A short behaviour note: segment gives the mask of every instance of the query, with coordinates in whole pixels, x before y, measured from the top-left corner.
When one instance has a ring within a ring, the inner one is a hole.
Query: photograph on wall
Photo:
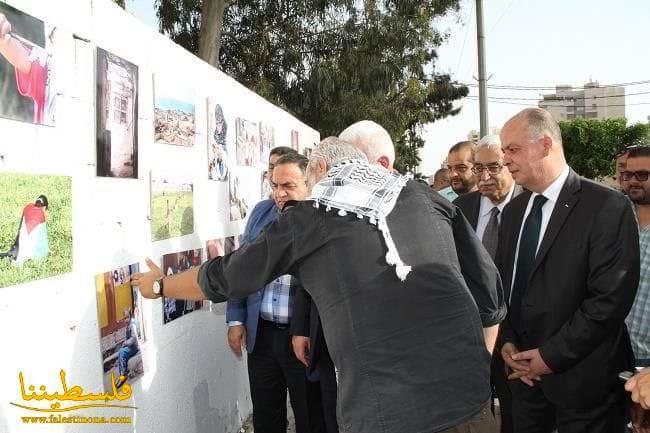
[[[222,106],[216,102],[216,98],[208,98],[207,103],[207,119],[208,130],[207,139],[208,161],[208,180],[223,181],[228,181],[228,155],[226,139],[227,135],[227,125]]]
[[[180,252],[167,254],[162,257],[162,271],[168,276],[184,271],[197,266],[201,265],[202,249],[195,249]],[[194,311],[199,310],[203,307],[203,301],[178,300],[173,298],[163,297],[163,321],[165,325],[170,322]]]
[[[259,132],[257,128],[257,124],[241,118],[236,118],[236,159],[237,165],[254,166],[260,159],[259,136]]]
[[[224,239],[224,248],[225,254],[229,254],[233,252],[239,248],[240,246],[240,236],[231,236]]]
[[[260,122],[259,131],[260,153],[260,162],[266,164],[269,158],[270,150],[275,147],[275,132],[273,127],[266,123]]]
[[[185,85],[186,81],[177,78],[159,74],[155,74],[154,79],[154,140],[158,143],[183,146],[194,146],[196,125],[195,120],[194,92],[189,86]]]
[[[182,183],[174,180],[151,175],[151,219],[152,241],[158,241],[190,234],[194,233],[193,185],[190,183]]]
[[[291,146],[293,150],[299,151],[299,132],[295,130],[292,130],[291,133]]]
[[[71,178],[66,176],[56,176],[10,173],[0,173],[0,288],[67,273],[72,272],[72,207]]]
[[[101,48],[97,48],[96,91],[96,120],[97,176],[105,177],[138,178],[138,67],[131,63]]]
[[[268,171],[263,171],[261,174],[261,199],[264,200],[272,198],[272,191],[271,187],[270,180],[268,177]]]
[[[225,253],[225,239],[215,239],[206,241],[206,246],[207,260],[211,260],[217,257],[222,257]]]
[[[248,212],[248,206],[243,196],[242,185],[238,176],[231,174],[229,185],[229,189],[230,221],[235,221],[245,219]]]
[[[238,242],[236,237],[232,236],[226,238],[210,240],[206,241],[206,250],[207,256],[206,260],[211,260],[215,258],[224,256],[224,255],[232,252],[238,248]],[[226,302],[214,303],[212,301],[210,309],[213,314],[220,315],[226,315]]]
[[[142,350],[146,341],[145,326],[143,316],[142,299],[137,288],[131,286],[131,276],[139,271],[139,264],[133,264],[115,269],[95,276],[95,280],[98,314],[98,325],[100,329],[101,343],[101,352],[103,364],[103,382],[105,391],[111,391],[113,382],[118,390],[127,382],[132,383],[141,377],[144,372]]]
[[[51,126],[55,124],[56,83],[54,62],[55,58],[53,51],[57,32],[56,28],[5,3],[0,0],[0,16],[4,22],[0,22],[0,27],[11,29],[0,45],[0,116],[20,121]]]

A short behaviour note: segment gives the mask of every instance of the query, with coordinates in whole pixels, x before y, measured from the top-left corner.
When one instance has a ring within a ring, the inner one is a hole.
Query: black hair
[[[298,165],[302,173],[305,174],[306,170],[309,160],[304,156],[294,151],[283,155],[276,161],[275,166],[277,167],[284,164],[288,164],[292,163]]]

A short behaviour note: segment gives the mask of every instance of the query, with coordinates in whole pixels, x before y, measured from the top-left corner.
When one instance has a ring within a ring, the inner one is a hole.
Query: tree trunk
[[[220,39],[223,23],[223,15],[227,4],[227,0],[203,0],[202,11],[201,24],[199,36],[199,49],[198,56],[205,61],[213,66],[219,68]]]

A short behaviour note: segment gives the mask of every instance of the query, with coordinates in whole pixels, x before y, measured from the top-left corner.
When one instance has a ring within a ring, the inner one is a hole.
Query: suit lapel
[[[478,223],[480,209],[481,195],[477,190],[476,192],[472,193],[474,196],[471,203],[472,207],[471,211],[467,217],[470,224],[475,231]]]
[[[553,210],[533,266],[531,273],[531,277],[546,255],[560,231],[567,217],[568,217],[578,200],[575,194],[580,188],[580,183],[579,176],[571,170],[564,185],[561,190]]]
[[[504,270],[505,288],[506,293],[509,294],[512,283],[515,255],[521,227],[523,223],[523,218],[531,193],[523,190],[521,199],[512,201],[505,207],[511,209],[512,216],[508,225],[503,228],[508,228],[506,240],[504,238],[504,243],[507,253],[505,256],[505,263],[502,264]]]

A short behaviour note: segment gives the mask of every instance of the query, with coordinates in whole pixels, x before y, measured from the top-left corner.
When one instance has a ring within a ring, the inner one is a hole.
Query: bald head
[[[561,130],[548,111],[538,108],[529,108],[521,111],[506,122],[501,131],[501,145],[504,152],[504,163],[508,168],[516,183],[534,192],[541,193],[558,177],[566,165],[562,144]]]
[[[353,124],[340,133],[339,138],[354,145],[366,155],[370,163],[380,165],[392,171],[395,158],[395,151],[391,137],[385,129],[375,122],[367,120],[363,120]]]

